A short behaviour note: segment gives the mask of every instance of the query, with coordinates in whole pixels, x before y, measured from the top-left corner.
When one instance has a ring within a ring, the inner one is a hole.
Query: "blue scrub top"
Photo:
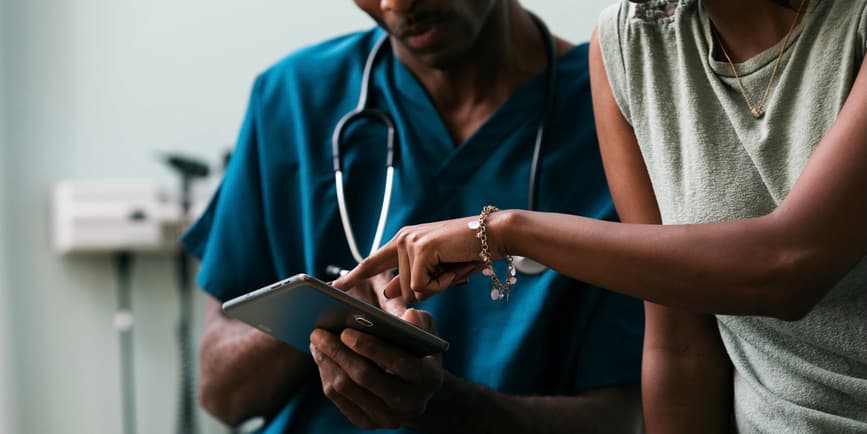
[[[357,104],[364,62],[383,31],[376,29],[334,39],[292,54],[257,77],[238,142],[222,184],[205,213],[183,237],[184,246],[203,260],[197,283],[217,299],[226,300],[300,272],[322,277],[327,265],[355,266],[340,225],[332,166],[331,135],[339,119]],[[574,395],[590,389],[639,381],[644,312],[640,301],[575,281],[549,270],[538,276],[520,276],[509,303],[490,301],[490,279],[480,275],[415,307],[431,311],[440,335],[452,344],[442,358],[445,368],[460,377],[509,394]],[[545,74],[528,81],[466,142],[456,147],[421,83],[386,49],[375,65],[370,104],[391,114],[398,128],[394,192],[385,233],[385,241],[404,225],[478,214],[484,205],[493,204],[501,208],[527,208],[529,165],[545,96]],[[594,128],[587,64],[587,45],[580,45],[560,58],[554,115],[547,126],[539,181],[538,209],[612,220],[616,218],[602,168]],[[370,245],[380,209],[385,175],[385,130],[380,124],[363,121],[351,127],[342,150],[347,204],[360,249]],[[264,432],[342,433],[358,432],[323,395],[317,375],[266,425]]]

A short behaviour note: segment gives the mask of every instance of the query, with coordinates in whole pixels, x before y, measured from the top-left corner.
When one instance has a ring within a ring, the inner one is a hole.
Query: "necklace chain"
[[[749,108],[752,115],[757,119],[761,118],[764,114],[764,109],[773,83],[782,59],[784,52],[788,45],[791,36],[800,16],[806,0],[801,0],[801,2],[780,49],[770,78],[759,104],[757,106],[753,106],[735,66],[726,50],[718,32],[714,31],[720,46],[730,66],[744,100]]]

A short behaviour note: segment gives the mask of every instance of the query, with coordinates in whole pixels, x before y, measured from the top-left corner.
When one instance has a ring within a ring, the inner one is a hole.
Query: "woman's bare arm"
[[[728,432],[731,404],[731,365],[722,345],[714,316],[687,312],[650,303],[645,303],[646,320],[642,370],[642,392],[646,429],[648,433],[663,432]],[[597,131],[606,174],[614,202],[621,221],[629,223],[662,224],[649,176],[633,131],[616,105],[602,60],[599,42],[595,31],[590,43],[590,74]]]
[[[491,238],[500,240],[503,250],[532,257],[572,276],[612,289],[665,305],[699,312],[768,315],[792,320],[801,318],[863,257],[867,248],[867,97],[867,70],[863,65],[848,99],[833,126],[822,140],[789,195],[777,210],[766,216],[734,222],[693,225],[649,226],[599,222],[564,215],[516,212],[491,220]]]
[[[488,226],[488,241],[495,258],[507,253],[531,257],[571,277],[655,303],[694,312],[772,316],[789,320],[801,319],[864,255],[867,250],[867,103],[867,73],[863,64],[849,97],[833,126],[818,146],[792,190],[778,209],[765,216],[733,222],[685,225],[620,224],[561,214],[511,210],[492,214]],[[448,269],[478,259],[479,243],[466,224],[477,217],[472,217],[403,228],[389,243],[336,284],[343,285],[400,265],[400,277],[385,290],[389,296],[415,291],[422,298],[443,290],[462,276]]]

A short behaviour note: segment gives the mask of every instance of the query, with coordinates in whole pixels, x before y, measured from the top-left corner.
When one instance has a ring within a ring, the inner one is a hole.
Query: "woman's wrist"
[[[507,255],[521,254],[515,250],[516,240],[521,226],[520,222],[523,218],[524,211],[520,210],[503,210],[491,214],[488,218],[488,236],[491,253],[494,259],[499,259],[503,258]]]

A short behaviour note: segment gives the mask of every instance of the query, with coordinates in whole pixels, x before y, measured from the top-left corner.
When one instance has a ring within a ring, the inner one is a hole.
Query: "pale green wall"
[[[51,250],[49,191],[55,181],[68,178],[141,178],[172,182],[171,175],[152,160],[154,150],[182,150],[214,160],[235,139],[254,74],[294,48],[340,33],[369,26],[369,20],[348,1],[238,0],[0,0],[4,3],[2,33],[6,61],[2,68],[6,89],[3,121],[6,147],[0,149],[0,238],[5,222],[7,257],[0,256],[0,309],[11,306],[8,312],[0,312],[0,345],[9,338],[1,353],[13,357],[8,363],[0,357],[0,405],[5,390],[16,403],[6,416],[14,416],[17,429],[5,430],[0,406],[0,432],[97,434],[120,432],[117,338],[111,322],[115,304],[115,277],[108,257],[60,257]],[[169,257],[137,257],[134,265],[135,355],[139,433],[173,433],[176,403],[177,357],[173,338],[177,307]],[[554,31],[572,40],[588,39],[596,14],[608,0],[534,1],[524,2],[546,19]],[[206,433],[222,432],[212,421],[208,423]]]
[[[5,89],[6,85],[5,72],[5,47],[6,43],[4,18],[5,0],[0,0],[0,433],[12,433],[18,431],[12,424],[11,416],[14,412],[11,399],[15,388],[10,375],[11,369],[10,365],[12,350],[9,341],[9,301],[6,251],[7,247],[6,236],[7,227],[6,222],[6,204],[5,197],[6,185],[7,161],[5,157],[6,145],[6,133],[5,120],[6,106]]]
[[[6,26],[5,19],[6,0],[0,0],[0,432],[7,433],[18,432],[12,417],[15,412],[12,399],[16,389],[11,375],[12,369],[12,348],[9,340],[11,323],[9,319],[10,308],[9,277],[6,267],[7,244],[6,239],[6,205],[7,169],[8,163],[6,159],[6,58]]]
[[[55,181],[67,178],[142,178],[173,182],[172,175],[153,160],[154,150],[182,150],[214,160],[235,139],[254,74],[293,48],[332,33],[366,25],[366,18],[350,9],[337,16],[321,7],[316,11],[303,10],[320,2],[207,0],[7,0],[5,33],[8,61],[5,68],[8,84],[7,194],[3,206],[8,212],[9,271],[12,336],[14,367],[17,433],[53,433],[112,434],[121,432],[118,342],[112,323],[115,304],[115,277],[109,257],[60,257],[51,249],[49,191]],[[177,391],[177,357],[174,335],[177,305],[169,257],[138,257],[134,265],[135,355],[138,433],[173,433]],[[211,422],[206,433],[222,432]]]

